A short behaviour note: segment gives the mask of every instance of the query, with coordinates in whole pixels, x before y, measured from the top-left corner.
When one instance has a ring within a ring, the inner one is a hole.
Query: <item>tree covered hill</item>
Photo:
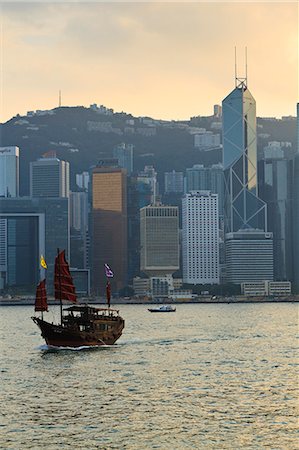
[[[194,148],[194,134],[197,128],[203,128],[217,133],[221,132],[212,128],[214,123],[220,120],[213,117],[199,117],[193,118],[189,121],[159,121],[147,117],[137,118],[125,113],[102,113],[96,108],[74,107],[61,107],[48,111],[41,111],[25,116],[17,116],[5,123],[0,125],[0,146],[17,145],[20,149],[20,189],[21,195],[29,195],[29,163],[39,158],[45,153],[51,150],[55,150],[58,158],[70,161],[71,171],[71,185],[74,189],[74,175],[88,169],[92,166],[96,165],[98,160],[106,156],[112,156],[114,146],[123,142],[134,144],[134,167],[136,171],[143,169],[145,165],[153,164],[162,182],[164,172],[173,170],[182,171],[196,164],[202,164],[209,165],[221,162],[222,158],[221,150],[217,149],[207,152],[200,152]],[[271,121],[263,119],[258,119],[258,132],[261,136],[258,141],[260,149],[272,140],[291,141],[294,149],[296,138],[296,121],[292,118],[288,120]]]

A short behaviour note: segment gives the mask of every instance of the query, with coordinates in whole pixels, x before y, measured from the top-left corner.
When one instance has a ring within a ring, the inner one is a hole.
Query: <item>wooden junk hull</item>
[[[98,329],[87,331],[81,331],[78,327],[66,325],[58,325],[47,322],[37,317],[32,317],[33,321],[38,325],[41,331],[41,335],[49,346],[62,347],[71,347],[92,346],[113,345],[118,340],[122,333],[124,326],[124,320],[120,317],[113,321],[105,320],[107,329],[103,331]]]

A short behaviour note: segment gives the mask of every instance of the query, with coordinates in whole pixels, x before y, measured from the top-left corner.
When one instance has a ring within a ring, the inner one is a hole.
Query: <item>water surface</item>
[[[1,403],[0,448],[7,449],[157,449],[297,449],[297,363],[296,337],[298,321],[298,309],[296,304],[232,304],[212,305],[177,305],[176,314],[150,314],[144,305],[127,305],[119,307],[126,323],[123,335],[114,346],[96,349],[47,351],[38,328],[30,319],[32,306],[1,307]],[[47,316],[51,322],[59,314],[59,308],[52,306]]]

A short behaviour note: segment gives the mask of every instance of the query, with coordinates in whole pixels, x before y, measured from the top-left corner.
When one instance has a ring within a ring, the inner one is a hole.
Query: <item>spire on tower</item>
[[[247,45],[245,48],[245,77],[238,77],[237,70],[237,49],[235,46],[235,87],[243,89],[247,88],[248,81],[247,70]]]
[[[61,90],[59,90],[59,107],[61,107]]]

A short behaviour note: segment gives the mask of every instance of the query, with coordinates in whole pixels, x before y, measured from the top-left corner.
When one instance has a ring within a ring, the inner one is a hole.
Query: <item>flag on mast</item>
[[[42,268],[47,269],[47,265],[43,255],[41,255],[40,259],[40,263],[41,267],[44,267]]]
[[[112,278],[114,276],[113,272],[109,266],[107,265],[109,264],[104,264],[106,277],[108,278]]]

